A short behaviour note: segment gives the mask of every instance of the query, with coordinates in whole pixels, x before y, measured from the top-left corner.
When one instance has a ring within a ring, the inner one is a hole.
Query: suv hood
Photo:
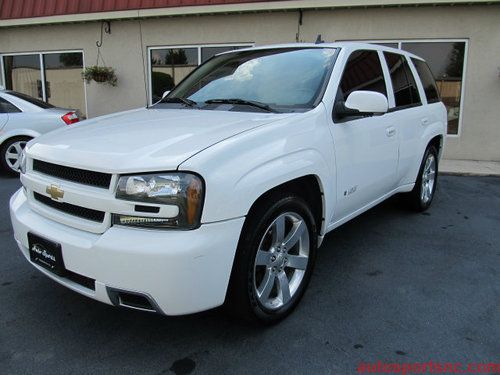
[[[186,109],[147,109],[143,108],[95,118],[60,129],[37,138],[29,144],[27,152],[30,157],[57,164],[110,173],[124,173],[173,170],[184,161],[193,155],[212,145],[230,137],[265,124],[280,120],[294,114],[257,113]]]

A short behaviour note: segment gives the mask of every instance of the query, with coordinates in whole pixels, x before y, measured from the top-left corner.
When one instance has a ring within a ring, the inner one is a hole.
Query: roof
[[[263,0],[105,0],[99,1],[77,0],[2,0],[0,3],[1,7],[0,12],[0,19],[11,19],[52,16],[60,15],[77,14],[130,10],[148,9],[189,6],[234,4],[258,2]]]
[[[223,52],[218,54],[219,55],[237,53],[245,51],[273,49],[302,48],[339,48],[346,49],[350,51],[359,49],[368,50],[377,50],[390,52],[405,55],[409,57],[416,58],[420,60],[425,60],[419,56],[407,51],[373,43],[356,42],[346,41],[345,42],[323,43],[306,43],[302,42],[298,43],[288,43],[264,45],[245,48]]]
[[[72,22],[77,22],[152,17],[210,14],[220,13],[243,12],[275,11],[364,7],[418,6],[462,4],[466,5],[499,3],[500,0],[342,0],[98,0],[0,0],[0,27]]]

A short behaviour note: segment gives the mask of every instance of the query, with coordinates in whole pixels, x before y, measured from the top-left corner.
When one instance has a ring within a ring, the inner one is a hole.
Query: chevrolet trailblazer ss
[[[429,208],[436,189],[438,162],[442,150],[446,124],[446,113],[430,70],[421,58],[400,50],[359,43],[295,44],[244,49],[221,54],[205,62],[152,107],[100,117],[38,137],[27,145],[21,159],[21,187],[11,199],[10,208],[15,237],[21,251],[34,267],[72,290],[105,303],[170,315],[189,314],[225,304],[245,318],[268,323],[278,321],[290,313],[300,300],[310,280],[316,254],[325,234],[396,193],[404,193],[410,206],[419,211]]]

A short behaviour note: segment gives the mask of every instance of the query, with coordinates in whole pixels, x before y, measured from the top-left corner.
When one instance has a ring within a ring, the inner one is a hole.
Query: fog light
[[[112,218],[113,218],[112,222],[116,225],[132,226],[136,227],[149,228],[173,228],[178,226],[177,218],[168,218],[148,217],[144,217],[125,215],[113,214]]]

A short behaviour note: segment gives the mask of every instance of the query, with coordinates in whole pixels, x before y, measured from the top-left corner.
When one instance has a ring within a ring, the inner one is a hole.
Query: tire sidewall
[[[19,172],[11,169],[6,160],[6,154],[9,147],[13,144],[20,141],[24,141],[28,142],[31,138],[27,137],[21,137],[16,137],[6,140],[0,147],[0,167],[8,174],[12,176],[18,176]]]
[[[244,292],[246,301],[250,310],[255,317],[262,322],[267,323],[272,323],[281,320],[291,312],[297,305],[304,293],[310,280],[314,266],[317,244],[317,230],[313,216],[305,201],[298,197],[290,196],[278,200],[264,211],[256,214],[254,218],[249,218],[249,225],[244,228],[245,232],[240,241],[237,256],[241,259],[239,271],[244,278],[245,291]],[[257,297],[254,285],[254,266],[256,254],[262,238],[273,221],[280,215],[286,212],[294,212],[300,215],[304,220],[309,232],[309,261],[302,282],[289,303],[276,310],[269,310],[262,305]]]
[[[415,197],[416,201],[418,199],[417,205],[419,210],[423,211],[429,208],[434,198],[435,192],[437,187],[438,175],[438,156],[437,151],[434,146],[428,146],[424,155],[420,169],[418,179],[416,183]],[[422,180],[426,162],[430,154],[434,155],[435,161],[435,176],[434,183],[431,196],[429,200],[424,203],[421,198],[422,186]]]

